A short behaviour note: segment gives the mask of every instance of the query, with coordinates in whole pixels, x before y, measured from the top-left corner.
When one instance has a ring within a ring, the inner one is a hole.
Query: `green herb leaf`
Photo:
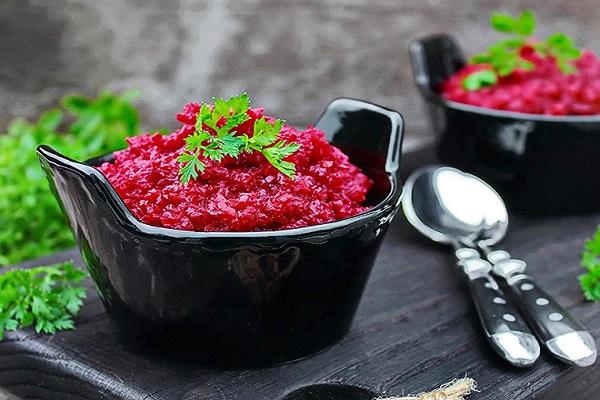
[[[291,178],[295,175],[295,164],[282,160],[286,157],[294,153],[300,148],[300,144],[294,143],[289,143],[282,141],[278,141],[272,146],[263,148],[261,152],[273,166],[285,175]]]
[[[90,106],[91,100],[85,96],[79,95],[68,95],[63,98],[61,102],[62,106],[66,109],[74,113],[79,113],[83,112],[86,108]]]
[[[563,73],[571,73],[576,72],[576,67],[570,62],[577,59],[581,56],[581,50],[576,47],[573,39],[563,33],[558,32],[551,35],[546,41],[547,48],[546,52],[556,58],[557,64]]]
[[[530,10],[526,10],[516,18],[506,14],[495,13],[490,16],[490,24],[494,30],[512,35],[507,39],[501,40],[490,46],[486,52],[473,56],[469,62],[473,64],[489,64],[498,77],[502,77],[510,75],[518,68],[530,71],[534,69],[535,65],[529,61],[521,57],[520,50],[524,45],[529,44],[542,56],[553,56],[556,60],[556,64],[563,73],[571,73],[576,72],[576,67],[570,62],[581,57],[581,50],[576,47],[573,39],[563,33],[556,33],[548,37],[547,41],[534,42],[531,37],[535,33],[536,23],[535,14]],[[468,90],[477,90],[484,86],[479,84],[479,78],[473,78],[467,83],[463,82],[463,87]],[[484,82],[492,82],[487,76]],[[492,85],[497,83],[497,79]],[[469,79],[468,75],[465,80]]]
[[[184,163],[180,170],[180,179],[182,183],[188,183],[192,179],[197,179],[199,174],[205,170],[205,164],[199,160],[197,155],[190,154],[186,153],[182,153],[177,160],[179,162]]]
[[[235,114],[228,118],[226,123],[225,124],[222,129],[223,132],[225,132],[229,133],[229,131],[237,127],[247,121],[250,117],[244,112],[244,113]]]
[[[221,147],[220,149],[223,153],[225,155],[235,158],[240,154],[241,148],[244,144],[243,140],[240,137],[234,136],[233,132],[226,135],[218,139],[218,141]]]
[[[535,67],[535,66],[532,62],[522,59],[518,59],[518,67],[526,71],[532,71]]]
[[[497,76],[495,72],[491,70],[481,70],[483,71],[478,71],[467,76],[463,81],[463,87],[467,90],[472,91],[477,90],[483,87],[491,86],[497,83]]]
[[[271,122],[263,117],[256,120],[253,126],[253,135],[250,137],[244,134],[238,135],[237,129],[244,123],[249,120],[248,112],[250,105],[250,99],[245,92],[238,96],[233,96],[227,100],[215,97],[213,106],[202,104],[198,113],[194,135],[187,136],[185,150],[177,160],[184,165],[180,169],[180,181],[185,184],[192,179],[197,179],[200,173],[204,171],[205,165],[199,158],[203,157],[216,161],[220,161],[226,156],[237,158],[242,151],[248,152],[259,151],[276,168],[286,176],[293,177],[295,173],[295,164],[282,160],[297,151],[300,145],[295,143],[288,143],[276,140],[285,122],[281,120]]]
[[[38,121],[38,125],[43,129],[48,131],[52,131],[57,129],[62,120],[63,116],[63,112],[57,109],[53,109],[46,112],[41,115]]]
[[[273,144],[276,140],[279,133],[283,125],[283,120],[277,120],[273,123],[269,123],[264,117],[255,121],[253,135],[249,142],[255,145],[257,149]]]
[[[570,47],[574,46],[574,41],[570,37],[565,34],[561,32],[557,32],[548,37],[546,42],[549,47],[553,49],[558,49],[566,47]]]
[[[528,36],[532,35],[535,31],[536,21],[534,13],[530,10],[526,10],[520,15],[515,28],[516,32],[524,36]]]
[[[584,295],[588,300],[595,301],[600,301],[600,226],[599,226],[593,238],[588,240],[585,245],[581,260],[581,265],[587,270],[586,274],[580,276],[579,278]]]
[[[490,25],[496,30],[500,32],[515,32],[518,21],[511,16],[506,14],[498,13],[493,13],[490,18]]]
[[[11,270],[0,274],[0,340],[4,337],[4,333],[33,325],[37,332],[52,333],[62,330],[74,328],[73,317],[77,315],[82,305],[82,301],[86,296],[86,289],[79,284],[87,274],[75,268],[71,262],[54,265],[21,270]]]
[[[250,105],[250,98],[247,93],[243,93],[237,96],[232,96],[228,101],[234,115],[237,114],[245,114],[248,109],[249,111]]]
[[[524,36],[531,36],[535,30],[536,21],[534,13],[530,10],[527,10],[520,14],[518,18],[515,18],[507,14],[497,13],[492,14],[490,18],[490,24],[496,31],[508,33],[512,33]]]
[[[74,245],[74,240],[61,211],[51,192],[36,155],[36,146],[46,144],[76,159],[84,160],[126,147],[125,137],[139,133],[138,112],[130,101],[136,93],[128,92],[119,95],[111,92],[102,92],[95,99],[77,94],[63,97],[61,109],[52,109],[44,113],[35,121],[31,122],[21,119],[14,120],[9,124],[6,134],[0,131],[0,267],[43,256]]]
[[[575,66],[564,60],[558,59],[557,61],[559,68],[563,73],[567,74],[572,73],[574,73],[578,70]]]
[[[489,54],[485,53],[480,53],[482,54],[477,54],[473,56],[469,59],[469,63],[474,64],[486,64],[491,63],[492,59],[492,58]]]

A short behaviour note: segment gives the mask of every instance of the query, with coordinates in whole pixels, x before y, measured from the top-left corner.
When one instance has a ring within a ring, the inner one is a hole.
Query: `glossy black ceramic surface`
[[[93,166],[112,158],[108,155],[83,163],[71,160],[46,146],[38,147],[39,157],[52,189],[65,214],[109,316],[120,338],[133,347],[165,354],[192,353],[203,361],[224,365],[241,364],[261,365],[282,362],[303,357],[329,346],[342,337],[349,328],[384,235],[399,206],[401,187],[397,174],[400,162],[403,122],[399,113],[353,99],[337,99],[330,104],[315,125],[326,133],[329,141],[343,149],[358,166],[376,182],[367,202],[374,207],[367,212],[341,221],[298,229],[251,233],[191,232],[150,226],[139,221],[131,214],[103,175]]]
[[[600,169],[600,116],[543,116],[487,109],[444,100],[438,93],[440,84],[465,64],[465,57],[454,39],[447,35],[435,35],[414,41],[410,47],[414,79],[428,107],[433,128],[439,138],[438,151],[440,161],[476,175],[487,181],[506,199],[510,209],[523,213],[540,215],[549,214],[588,212],[600,209],[600,180],[597,176]]]

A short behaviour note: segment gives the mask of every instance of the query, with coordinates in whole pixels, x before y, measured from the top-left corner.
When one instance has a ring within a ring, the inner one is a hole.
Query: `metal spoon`
[[[420,232],[434,240],[445,243],[452,243],[455,247],[462,245],[472,249],[479,248],[493,265],[493,274],[506,280],[506,287],[540,340],[555,357],[572,365],[585,366],[593,364],[597,355],[596,346],[592,337],[585,327],[571,316],[546,293],[525,273],[526,263],[521,260],[512,259],[508,253],[503,251],[492,251],[491,247],[504,237],[508,226],[508,216],[505,205],[499,195],[488,185],[477,177],[449,167],[432,166],[421,169],[413,173],[406,183],[403,206],[407,218]],[[480,316],[484,321],[487,304],[482,304],[488,300],[474,294]],[[520,331],[524,334],[529,335],[523,326],[508,326],[509,332]],[[534,345],[531,349],[531,357],[535,355],[536,350]],[[492,331],[490,339],[493,343],[496,332]],[[533,344],[527,336],[527,344]],[[511,313],[517,321],[518,315]]]
[[[424,235],[437,242],[452,245],[467,282],[486,336],[492,347],[500,356],[515,366],[524,367],[532,365],[540,355],[539,344],[514,307],[510,304],[494,279],[490,274],[492,267],[490,263],[479,258],[479,252],[467,246],[472,243],[471,237],[475,226],[478,230],[490,225],[491,220],[483,219],[479,216],[464,215],[471,210],[462,211],[455,216],[453,211],[462,203],[460,197],[464,192],[457,193],[451,187],[455,184],[442,170],[432,167],[418,170],[411,175],[405,183],[402,203],[405,215],[409,222]],[[495,214],[493,220],[495,224],[499,220]],[[450,199],[446,198],[447,191],[451,194]],[[482,194],[476,194],[471,200],[475,199]]]

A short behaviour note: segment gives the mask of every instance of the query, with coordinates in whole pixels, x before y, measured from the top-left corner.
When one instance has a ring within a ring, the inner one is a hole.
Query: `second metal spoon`
[[[597,355],[596,346],[592,337],[583,325],[576,320],[533,281],[531,277],[525,273],[526,263],[521,260],[513,259],[506,251],[494,251],[490,248],[504,237],[508,226],[508,216],[505,205],[499,195],[488,185],[479,178],[452,168],[440,166],[434,166],[416,170],[406,182],[403,205],[407,218],[417,229],[434,240],[450,243],[455,242],[481,251],[493,266],[493,274],[505,280],[507,289],[540,340],[555,357],[572,365],[585,366],[593,364]]]

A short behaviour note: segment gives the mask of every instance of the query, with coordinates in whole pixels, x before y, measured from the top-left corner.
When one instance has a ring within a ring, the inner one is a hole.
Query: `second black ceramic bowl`
[[[442,83],[465,64],[465,57],[454,39],[447,35],[436,35],[413,41],[410,48],[414,79],[428,107],[433,128],[439,138],[437,149],[440,161],[479,176],[495,187],[507,201],[510,209],[523,213],[539,215],[588,212],[600,210],[600,180],[597,175],[600,170],[600,116],[546,116],[487,109],[445,100],[439,93],[439,88]]]
[[[133,347],[159,352],[192,354],[207,362],[224,365],[241,364],[261,365],[282,362],[306,356],[330,345],[343,336],[349,328],[384,235],[399,206],[401,187],[397,174],[400,161],[403,124],[400,114],[375,105],[351,99],[338,99],[331,103],[315,125],[327,134],[329,141],[341,148],[376,183],[369,195],[370,210],[354,217],[326,224],[291,230],[239,233],[229,232],[190,232],[150,226],[139,221],[130,212],[102,174],[93,166],[111,159],[111,154],[83,164],[70,159],[44,145],[37,150],[52,189],[68,220],[103,303],[119,337]]]

